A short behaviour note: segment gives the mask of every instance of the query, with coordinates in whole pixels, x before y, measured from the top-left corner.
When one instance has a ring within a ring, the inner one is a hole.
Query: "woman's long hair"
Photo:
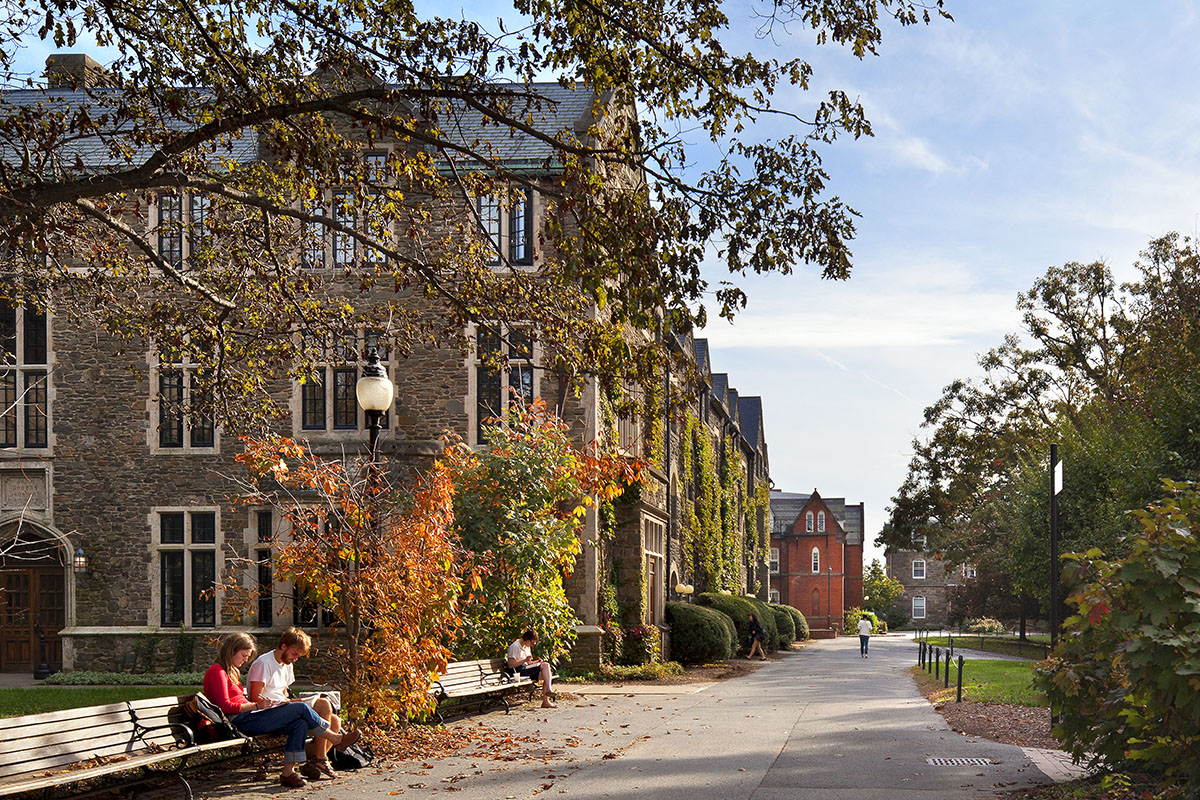
[[[241,685],[240,670],[234,666],[233,661],[235,654],[243,650],[250,649],[252,660],[257,650],[256,640],[250,635],[243,632],[227,634],[221,641],[216,662],[220,666],[225,670],[234,683]]]

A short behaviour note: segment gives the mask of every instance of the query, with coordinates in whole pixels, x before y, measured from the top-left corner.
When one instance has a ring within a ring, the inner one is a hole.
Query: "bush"
[[[806,619],[802,613],[794,607],[780,604],[776,607],[783,609],[792,617],[795,628],[795,641],[806,641],[810,639],[810,630]]]
[[[599,675],[601,679],[626,681],[637,680],[654,680],[683,674],[683,667],[677,662],[660,662],[644,663],[646,664],[625,666],[615,665],[602,665]]]
[[[700,604],[714,608],[729,617],[735,626],[736,634],[735,652],[749,640],[748,615],[755,614],[764,630],[765,636],[763,647],[766,651],[774,650],[778,635],[773,613],[766,603],[756,598],[715,593],[701,593],[697,599]]]
[[[45,685],[97,686],[110,685],[135,686],[139,685],[156,686],[185,686],[192,685],[199,688],[203,681],[203,674],[198,672],[154,673],[136,674],[117,672],[81,671],[55,673],[44,680]]]
[[[770,608],[774,616],[778,634],[778,645],[779,649],[788,649],[795,638],[796,634],[794,621],[790,613],[782,607],[775,605],[771,605]]]
[[[661,635],[657,627],[652,625],[639,625],[623,630],[623,647],[621,663],[627,666],[637,666],[654,663],[661,661]]]
[[[984,635],[1003,635],[1007,633],[1007,629],[1002,622],[992,618],[967,619],[961,629],[965,633]]]
[[[671,626],[671,658],[682,663],[707,663],[729,659],[735,651],[736,632],[730,619],[715,609],[686,603],[668,602],[665,608],[666,619]]]
[[[1063,570],[1064,582],[1075,587],[1068,600],[1078,611],[1064,622],[1065,631],[1051,657],[1038,668],[1036,682],[1058,714],[1053,733],[1075,759],[1116,771],[1127,767],[1162,775],[1164,784],[1184,790],[1189,798],[1200,794],[1200,761],[1194,753],[1200,736],[1200,697],[1195,684],[1200,668],[1200,608],[1195,599],[1200,579],[1200,484],[1163,481],[1171,495],[1147,511],[1135,513],[1143,531],[1128,540],[1130,554],[1120,561],[1104,562],[1098,550],[1070,556]]]
[[[910,622],[910,616],[904,611],[898,608],[894,608],[884,613],[887,625],[891,629],[902,629]]]

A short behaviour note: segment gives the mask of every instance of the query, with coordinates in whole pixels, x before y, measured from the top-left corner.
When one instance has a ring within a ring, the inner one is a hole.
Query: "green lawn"
[[[1015,637],[980,637],[963,634],[952,636],[955,648],[966,648],[1000,653],[1039,660],[1045,657],[1044,645],[1049,646],[1049,637],[1038,635],[1029,637],[1023,642]],[[949,647],[951,636],[932,636],[922,640],[932,646],[944,648]]]
[[[977,660],[965,660],[963,671],[963,700],[987,703],[1002,703],[1029,706],[1047,706],[1047,699],[1033,688],[1033,664],[1025,661]],[[912,667],[913,674],[928,696],[937,703],[955,700],[957,667],[951,669],[949,689],[941,687],[944,679],[936,681],[920,667]]]
[[[53,687],[20,688],[0,689],[0,718],[26,715],[66,709],[115,703],[126,701],[173,695],[190,695],[196,692],[196,686],[153,686],[149,687],[87,687],[83,688]]]

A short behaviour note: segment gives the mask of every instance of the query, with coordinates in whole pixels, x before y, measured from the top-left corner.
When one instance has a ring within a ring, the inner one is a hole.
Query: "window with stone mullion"
[[[48,322],[46,314],[28,307],[0,302],[0,347],[2,347],[5,368],[0,375],[0,447],[48,448]]]
[[[532,195],[529,187],[514,190],[509,211],[508,227],[509,251],[510,262],[515,265],[528,266],[533,265],[533,249],[532,245],[533,231]]]

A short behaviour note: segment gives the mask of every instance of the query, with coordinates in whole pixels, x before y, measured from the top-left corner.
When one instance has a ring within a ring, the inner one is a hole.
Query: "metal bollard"
[[[925,643],[918,641],[918,666],[924,667],[925,659]]]
[[[957,661],[958,672],[957,675],[957,693],[956,702],[961,702],[962,698],[962,676],[964,660],[963,656],[959,654]]]
[[[941,652],[940,648],[935,648],[934,666],[934,670],[935,680],[940,676],[940,670]]]
[[[949,676],[952,656],[952,652],[946,652],[946,658],[944,680],[944,688],[948,688],[949,680]]]

